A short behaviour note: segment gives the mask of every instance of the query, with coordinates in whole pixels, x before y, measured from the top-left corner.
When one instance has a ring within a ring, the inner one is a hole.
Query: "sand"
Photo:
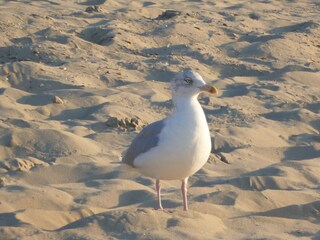
[[[320,5],[315,1],[233,1],[181,0],[169,1],[81,0],[65,1],[59,0],[25,1],[0,1],[0,239],[44,240],[101,239],[320,239],[320,70]],[[155,211],[156,197],[152,180],[119,165],[119,157],[143,126],[167,116],[172,109],[168,82],[173,75],[184,68],[191,68],[199,72],[207,82],[218,87],[222,93],[217,97],[204,94],[199,98],[208,119],[213,145],[211,157],[203,169],[190,178],[189,199],[189,212],[183,212],[179,181],[163,181],[163,205],[168,211]]]

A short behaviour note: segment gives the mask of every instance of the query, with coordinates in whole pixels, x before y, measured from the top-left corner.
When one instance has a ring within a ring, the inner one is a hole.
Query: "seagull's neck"
[[[191,96],[181,96],[173,97],[174,111],[174,113],[188,112],[193,111],[199,111],[199,110],[203,112],[202,108],[197,98],[198,97],[198,93],[197,95]]]
[[[197,128],[200,132],[199,133],[203,131],[209,131],[205,129],[209,128],[208,127],[206,118],[203,110],[197,98],[198,96],[197,94],[196,96],[189,97],[191,96],[186,97],[182,96],[174,97],[173,99],[174,107],[173,112],[171,116],[171,119],[178,119],[177,121],[173,121],[179,125],[186,127],[187,125],[187,129],[192,131]],[[198,128],[200,127],[201,131]]]

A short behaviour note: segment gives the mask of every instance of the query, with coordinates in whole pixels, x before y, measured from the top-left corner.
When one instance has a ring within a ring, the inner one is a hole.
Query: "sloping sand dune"
[[[128,1],[122,0],[26,1],[0,1],[0,239],[46,240],[59,239],[283,239],[320,239],[320,190],[320,5],[315,1],[209,1],[203,0],[191,1]],[[153,181],[119,164],[119,157],[143,126],[168,115],[172,107],[168,82],[173,74],[185,68],[192,68],[200,73],[208,83],[216,85],[220,91],[218,98],[202,94],[200,101],[206,113],[212,137],[212,155],[204,168],[190,178],[189,200],[190,212],[183,212],[179,182],[163,182],[163,204],[167,211],[154,211],[155,195]]]

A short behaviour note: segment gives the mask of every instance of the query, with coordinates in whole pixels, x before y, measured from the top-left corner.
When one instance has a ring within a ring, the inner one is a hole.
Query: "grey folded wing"
[[[159,140],[159,136],[165,124],[165,120],[161,120],[153,123],[149,125],[142,129],[142,131],[138,134],[129,147],[122,158],[122,162],[134,167],[134,159],[141,154],[146,152],[152,148],[156,147],[158,144]]]

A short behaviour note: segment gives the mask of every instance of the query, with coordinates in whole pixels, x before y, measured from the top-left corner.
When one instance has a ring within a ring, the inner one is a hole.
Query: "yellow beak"
[[[218,93],[218,89],[216,87],[212,86],[206,84],[206,85],[203,86],[199,88],[201,91],[210,92],[208,93],[216,94]]]

